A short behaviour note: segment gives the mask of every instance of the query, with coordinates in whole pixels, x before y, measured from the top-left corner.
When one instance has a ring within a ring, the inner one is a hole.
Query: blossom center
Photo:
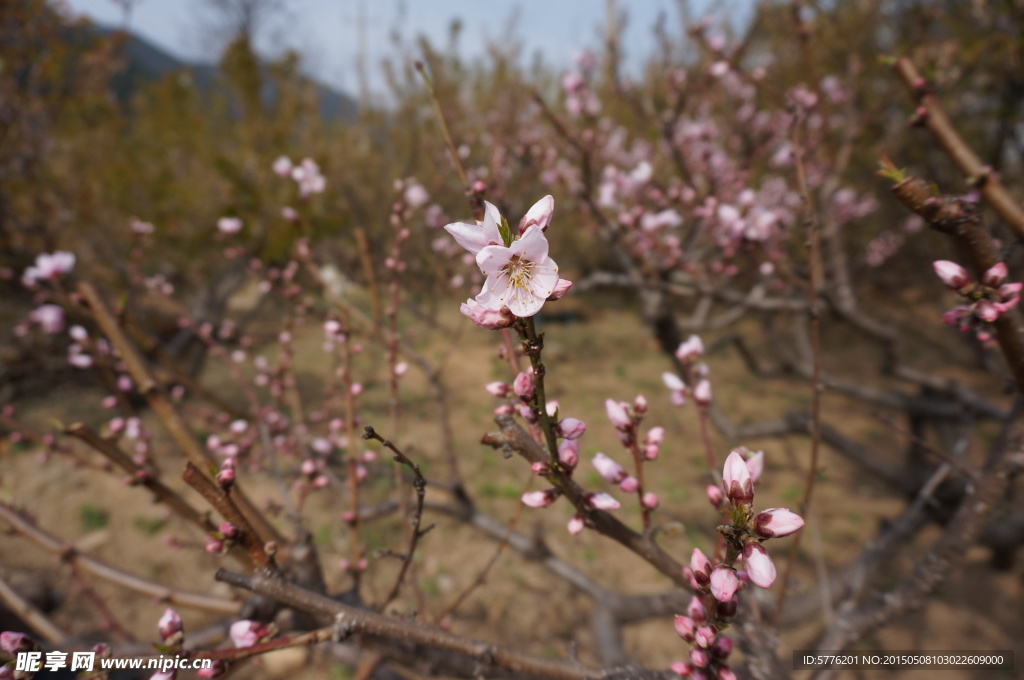
[[[512,257],[509,261],[502,269],[502,275],[508,278],[509,286],[518,289],[528,289],[532,278],[532,271],[534,264],[532,261],[526,260],[517,255]]]

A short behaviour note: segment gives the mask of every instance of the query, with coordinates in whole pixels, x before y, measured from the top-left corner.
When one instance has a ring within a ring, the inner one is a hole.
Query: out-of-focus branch
[[[42,530],[10,505],[0,502],[0,519],[8,523],[13,530],[39,547],[72,563],[86,572],[96,577],[155,599],[160,602],[224,614],[235,615],[241,607],[240,603],[200,594],[187,592],[151,582],[111,567],[95,559],[76,551],[74,547]]]
[[[1002,185],[989,167],[985,166],[959,135],[934,96],[926,79],[921,76],[913,62],[907,56],[896,60],[894,67],[899,76],[917,99],[921,109],[918,113],[919,120],[936,138],[964,174],[970,184],[979,190],[984,198],[1017,234],[1024,236],[1024,211]]]

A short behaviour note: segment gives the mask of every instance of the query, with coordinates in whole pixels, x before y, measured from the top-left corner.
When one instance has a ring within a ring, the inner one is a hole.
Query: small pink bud
[[[710,382],[705,379],[701,379],[693,389],[692,395],[695,402],[701,406],[708,406],[712,400],[712,392]]]
[[[767,538],[787,536],[794,533],[803,527],[805,523],[802,517],[784,508],[772,508],[759,513],[754,517],[753,527],[756,532],[762,536]]]
[[[226,663],[220,659],[215,659],[210,667],[205,667],[197,671],[197,675],[198,677],[210,680],[215,680],[226,674],[228,667]]]
[[[550,466],[547,462],[539,461],[531,464],[531,469],[534,474],[540,475],[544,475],[550,473]]]
[[[696,623],[702,623],[706,620],[707,614],[706,609],[698,596],[692,596],[687,608],[687,615],[693,619]]]
[[[203,550],[207,551],[206,552],[214,554],[218,554],[224,549],[224,542],[216,537],[209,536]]]
[[[659,446],[663,443],[665,432],[664,428],[660,426],[650,428],[644,440],[644,444],[650,446],[652,445]]]
[[[530,407],[525,404],[520,403],[517,407],[517,410],[520,416],[527,422],[531,424],[535,424],[539,421],[539,417]]]
[[[647,410],[648,404],[647,400],[645,396],[641,394],[635,398],[633,407],[635,413],[639,415],[643,415]]]
[[[933,262],[933,267],[935,272],[946,286],[954,290],[958,290],[970,283],[970,278],[968,272],[962,267],[954,262],[943,260]]]
[[[18,653],[23,652],[35,651],[38,647],[37,643],[29,636],[25,633],[10,631],[5,631],[0,634],[0,648],[12,656],[17,656]]]
[[[592,464],[601,476],[608,482],[614,484],[618,484],[622,482],[627,478],[627,474],[624,468],[603,453],[597,453],[592,460]]]
[[[167,642],[183,632],[183,625],[180,616],[175,610],[168,607],[158,622],[158,633],[163,641]]]
[[[992,288],[998,288],[1005,283],[1008,274],[1007,267],[1004,263],[1000,262],[990,268],[983,273],[981,279],[981,283],[986,286]]]
[[[567,439],[559,443],[558,450],[559,460],[564,466],[570,470],[574,469],[578,463],[579,459],[579,445],[577,441]]]
[[[546,301],[557,301],[566,295],[573,284],[572,282],[566,279],[559,278],[557,281],[549,296],[547,297]]]
[[[620,482],[619,486],[620,490],[626,493],[635,493],[639,487],[639,483],[637,479],[631,476],[628,476]]]
[[[712,596],[720,602],[727,602],[731,600],[736,591],[739,586],[739,581],[734,570],[730,567],[722,565],[715,568],[711,573],[709,581],[710,589]]]
[[[575,418],[564,418],[557,424],[557,434],[565,439],[574,440],[582,436],[586,430],[586,423]]]
[[[692,570],[688,566],[682,567],[682,573],[684,577],[690,585],[691,589],[695,590],[700,590],[701,586],[697,582],[694,577]]]
[[[272,631],[268,625],[260,622],[248,620],[242,620],[234,623],[230,626],[229,633],[231,638],[236,647],[249,647],[259,643],[262,639],[272,635]]]
[[[571,535],[576,535],[583,531],[585,527],[585,521],[583,516],[579,514],[575,514],[569,521],[567,526],[568,530]]]
[[[516,377],[513,384],[513,388],[517,396],[526,401],[532,400],[535,394],[534,378],[531,374],[524,372],[520,372]]]
[[[240,530],[234,525],[225,521],[218,526],[218,530],[226,540],[236,540],[241,534]]]
[[[671,663],[670,668],[671,671],[682,677],[689,677],[692,670],[690,664],[680,661]]]
[[[720,508],[724,501],[724,497],[722,489],[714,485],[708,485],[706,488],[706,493],[710,503],[716,508]]]
[[[658,459],[660,453],[660,449],[658,445],[648,445],[644,447],[643,455],[645,460],[649,461],[653,461]]]
[[[648,492],[643,495],[642,500],[642,504],[646,509],[651,510],[655,509],[659,506],[660,502],[658,497],[654,492]]]
[[[700,337],[696,335],[691,335],[686,341],[681,344],[676,351],[676,356],[681,362],[686,363],[691,361],[703,354],[704,348]]]
[[[700,668],[706,668],[710,660],[708,653],[702,649],[694,648],[696,649],[691,650],[690,656],[690,660],[693,666]]]
[[[711,565],[705,554],[699,548],[695,548],[692,553],[690,563],[690,567],[696,581],[702,586],[706,586],[710,583]]]
[[[751,582],[762,588],[770,588],[776,578],[776,569],[766,550],[758,543],[747,543],[743,549],[743,556],[748,576]]]
[[[994,322],[1000,315],[1000,310],[996,305],[987,299],[979,300],[974,309],[975,315],[980,319],[987,322]]]
[[[710,648],[716,639],[716,633],[710,626],[701,626],[694,632],[694,638],[696,642],[701,648]]]
[[[585,502],[590,506],[597,509],[606,510],[613,510],[618,509],[622,506],[615,498],[606,493],[590,493],[585,495]]]
[[[624,404],[611,399],[607,399],[605,404],[606,408],[606,412],[610,422],[616,429],[624,431],[629,429],[632,425],[632,421]]]
[[[716,658],[723,659],[729,656],[733,648],[733,643],[731,638],[724,636],[720,636],[711,647],[710,652]]]
[[[512,387],[506,383],[501,381],[497,381],[486,384],[485,388],[489,393],[496,397],[503,398],[507,397],[512,391]]]
[[[677,615],[674,620],[674,624],[675,630],[680,637],[687,641],[693,641],[696,628],[695,622],[687,616]]]
[[[524,493],[521,498],[521,502],[528,507],[539,508],[543,508],[549,506],[557,499],[557,493],[552,489],[546,489]]]
[[[761,477],[764,467],[764,455],[763,451],[757,451],[751,455],[745,460],[751,477],[752,484],[757,484]]]
[[[495,329],[507,328],[515,324],[516,318],[507,307],[503,307],[499,310],[495,311],[482,306],[473,299],[470,299],[461,305],[460,312],[471,319],[474,323],[482,328],[494,330]]]
[[[733,671],[729,667],[725,666],[719,666],[717,672],[717,680],[737,680],[737,677]]]
[[[521,237],[530,225],[537,225],[543,232],[547,229],[552,219],[554,207],[554,200],[552,196],[547,195],[535,203],[521,220],[518,226],[518,233]]]
[[[723,474],[723,480],[726,494],[734,505],[749,503],[753,500],[753,487],[749,469],[740,454],[734,450],[727,458],[724,465]]]

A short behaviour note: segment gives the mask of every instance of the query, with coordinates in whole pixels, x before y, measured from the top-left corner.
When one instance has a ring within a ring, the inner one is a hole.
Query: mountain
[[[211,64],[191,63],[181,60],[136,34],[97,24],[89,24],[80,30],[92,33],[92,37],[84,34],[83,39],[91,37],[108,38],[115,35],[121,35],[120,55],[124,60],[125,68],[112,79],[111,86],[119,100],[126,102],[140,85],[156,81],[171,73],[183,71],[188,72],[196,86],[206,91],[217,88],[220,82],[218,66]],[[317,93],[320,116],[326,120],[340,119],[353,120],[357,111],[357,104],[354,98],[310,79]],[[272,84],[267,86],[263,95],[266,102],[271,103],[276,97],[276,92]]]

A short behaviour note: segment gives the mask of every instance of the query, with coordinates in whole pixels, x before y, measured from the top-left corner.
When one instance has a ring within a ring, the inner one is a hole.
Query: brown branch
[[[984,164],[958,134],[931,91],[928,83],[920,74],[911,60],[905,56],[895,62],[894,68],[904,83],[915,96],[922,110],[921,122],[935,137],[964,174],[971,185],[979,190],[985,199],[1017,234],[1024,236],[1024,211],[1003,186],[989,167]]]
[[[91,283],[81,282],[78,287],[99,327],[118,351],[139,391],[147,400],[189,462],[205,475],[211,467],[216,468],[216,463],[200,445],[173,403],[167,397],[148,370],[144,360],[127,337],[99,291]],[[254,506],[241,490],[236,487],[233,496],[240,509],[248,520],[246,524],[255,527],[260,544],[270,541],[283,542],[283,538]]]
[[[42,639],[54,644],[60,643],[67,638],[67,634],[63,631],[48,617],[30,602],[17,593],[4,579],[0,576],[0,600],[8,610],[24,621]]]
[[[96,559],[80,553],[67,543],[42,530],[10,505],[0,502],[0,519],[8,523],[16,532],[44,550],[56,555],[98,578],[145,595],[160,602],[230,615],[236,615],[242,604],[222,599],[175,589],[148,581],[109,566]]]
[[[183,480],[199,493],[225,520],[236,527],[240,533],[233,540],[244,549],[252,563],[262,568],[276,569],[273,558],[265,549],[265,543],[261,541],[246,517],[241,511],[234,501],[234,486],[230,491],[226,491],[203,474],[189,461],[182,475]]]
[[[402,564],[394,584],[383,602],[378,609],[382,610],[397,597],[411,563],[420,538],[430,530],[432,526],[424,530],[420,529],[423,512],[427,482],[423,476],[418,465],[411,460],[390,441],[383,438],[372,427],[367,425],[364,429],[363,439],[371,439],[379,442],[393,453],[395,461],[409,468],[415,477],[412,483],[417,495],[417,503],[413,514],[408,546],[405,553],[402,557]]]
[[[334,632],[341,637],[353,634],[366,634],[447,651],[474,659],[478,662],[480,675],[487,675],[487,668],[500,668],[515,672],[518,677],[546,678],[560,680],[580,680],[621,678],[650,679],[670,679],[673,673],[632,669],[625,675],[588,667],[578,663],[533,656],[505,646],[456,635],[437,628],[427,627],[413,621],[389,617],[369,610],[353,607],[333,599],[299,588],[280,579],[261,575],[247,576],[219,569],[215,576],[217,580],[254,592],[296,609],[318,615],[332,617],[335,621]]]

